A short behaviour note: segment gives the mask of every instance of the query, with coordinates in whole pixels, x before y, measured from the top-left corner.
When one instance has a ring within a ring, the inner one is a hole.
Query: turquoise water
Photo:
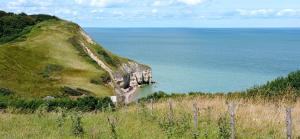
[[[285,75],[300,68],[300,29],[291,28],[287,29],[203,29],[172,28],[88,28],[84,29],[91,35],[93,39],[111,51],[122,56],[130,58],[142,63],[152,66],[154,79],[157,83],[155,85],[141,89],[141,95],[143,96],[158,90],[169,92],[173,92],[184,93],[192,91],[219,92],[237,91],[244,90],[255,85],[262,84],[279,76]]]

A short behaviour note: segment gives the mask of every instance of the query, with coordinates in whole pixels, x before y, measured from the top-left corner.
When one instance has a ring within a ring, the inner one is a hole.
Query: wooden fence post
[[[235,133],[235,104],[231,103],[230,102],[229,106],[228,110],[229,108],[230,120],[231,134],[231,139],[235,139],[236,138]]]
[[[291,107],[287,107],[286,110],[286,129],[287,139],[292,139],[292,113],[291,115],[292,111]]]
[[[193,104],[194,119],[194,127],[195,129],[194,134],[194,138],[197,138],[199,134],[198,133],[198,116],[199,110],[196,103]]]

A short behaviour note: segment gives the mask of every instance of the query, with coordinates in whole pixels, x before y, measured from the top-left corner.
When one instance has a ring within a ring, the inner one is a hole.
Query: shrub
[[[32,100],[24,99],[10,98],[4,97],[0,97],[0,108],[5,108],[10,107],[13,109],[17,109],[18,111],[25,112],[29,112],[31,113],[37,111],[38,114],[40,110],[44,112],[47,111],[52,111],[57,109],[58,108],[62,108],[70,110],[70,109],[74,109],[87,112],[88,111],[99,110],[103,110],[103,108],[107,109],[105,108],[111,107],[113,111],[114,109],[115,111],[115,106],[109,97],[100,98],[89,96],[81,98],[80,98],[76,100],[72,100],[69,98],[57,98],[52,100],[48,100],[46,101],[42,99],[30,99]]]
[[[59,19],[58,18],[54,16],[45,15],[39,14],[41,15],[28,15],[24,13],[17,14],[11,13],[7,13],[3,11],[0,11],[0,44],[3,43],[5,43],[13,40],[31,31],[32,27],[40,22],[52,19],[55,20]]]
[[[48,105],[45,103],[44,103],[40,105],[36,111],[36,112],[38,116],[38,117],[42,117],[45,116],[45,115],[48,111]]]
[[[99,77],[91,80],[90,82],[94,84],[101,85],[102,84],[106,84],[110,82],[111,80],[111,79],[110,75],[106,72],[107,73],[103,74]]]
[[[51,75],[52,74],[56,72],[60,71],[64,68],[62,66],[54,64],[48,64],[45,68],[42,73],[42,76],[45,78],[49,78]]]
[[[44,103],[43,100],[34,99],[30,100],[16,99],[17,100],[12,100],[9,105],[10,106],[14,108],[18,109],[25,112],[33,112],[37,109]]]
[[[99,56],[101,56],[102,59],[108,64],[114,67],[119,67],[117,66],[121,64],[121,61],[118,59],[120,58],[118,58],[112,54],[108,53],[107,51],[102,48],[100,48],[97,52]]]
[[[230,125],[229,121],[229,117],[227,113],[226,114],[220,115],[219,119],[218,120],[219,136],[220,139],[229,139],[231,135]]]
[[[159,122],[159,125],[162,130],[167,134],[168,138],[177,137],[182,137],[184,133],[191,129],[190,124],[191,116],[185,113],[184,113],[179,117],[174,117],[170,119],[170,117],[169,116],[163,117],[162,118]]]
[[[85,95],[92,93],[88,91],[80,88],[74,89],[66,86],[62,88],[63,92],[63,94],[69,96],[67,95],[74,96],[80,96],[84,94],[87,94]]]
[[[112,137],[113,139],[117,139],[118,138],[117,129],[117,119],[114,117],[108,117],[107,120],[108,118],[108,123],[109,123],[112,135]]]
[[[144,98],[141,98],[140,101],[147,101],[152,99],[153,100],[158,100],[163,98],[167,98],[171,96],[162,91],[158,91],[160,92],[156,92]]]
[[[0,88],[0,96],[5,96],[12,95],[14,92],[12,90],[5,88]]]
[[[71,116],[72,124],[72,134],[74,134],[76,136],[82,136],[84,134],[84,130],[83,128],[81,118],[82,120],[82,115],[79,114],[79,113],[75,113]]]
[[[56,121],[58,125],[58,129],[59,127],[60,129],[61,130],[66,120],[67,114],[66,116],[66,112],[64,108],[59,108],[57,109],[60,115],[59,116],[57,120]]]

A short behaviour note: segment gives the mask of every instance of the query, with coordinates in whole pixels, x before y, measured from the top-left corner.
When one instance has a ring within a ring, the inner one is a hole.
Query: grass
[[[0,45],[0,87],[4,88],[8,88],[16,92],[16,95],[23,97],[41,97],[49,95],[56,96],[61,95],[60,88],[64,86],[68,86],[76,88],[81,88],[95,93],[91,95],[102,96],[106,96],[114,94],[112,88],[103,84],[97,85],[90,83],[90,80],[99,77],[105,73],[105,71],[101,69],[90,60],[82,56],[75,46],[70,43],[68,39],[79,35],[79,26],[70,22],[59,20],[51,20],[43,22],[36,25],[32,28],[31,32],[17,39],[12,42]],[[62,68],[56,72],[51,72],[49,77],[46,78],[42,75],[49,65],[57,65]],[[78,38],[81,40],[84,42],[84,38]]]
[[[177,125],[164,127],[167,123],[163,119],[169,117],[169,102],[163,99],[154,103],[154,109],[151,114],[151,103],[139,104],[131,104],[130,106],[119,109],[113,113],[109,111],[96,113],[92,112],[82,114],[82,125],[84,132],[83,138],[111,138],[113,134],[111,127],[108,121],[108,117],[115,119],[116,137],[125,139],[129,138],[133,139],[148,138],[150,139],[165,138],[192,138],[195,130],[193,126],[193,114],[192,107],[195,102],[199,109],[199,129],[198,127],[199,138],[219,138],[219,130],[218,121],[221,115],[227,114],[227,98],[220,96],[213,97],[201,96],[186,96],[184,97],[177,97],[172,99],[175,123],[182,123],[186,126]],[[236,117],[236,128],[237,138],[285,138],[285,104],[280,102],[275,104],[264,100],[254,100],[237,99],[233,101],[237,104]],[[81,138],[72,134],[72,122],[71,117],[73,112],[68,112],[66,120],[60,129],[57,121],[61,114],[56,112],[46,113],[43,117],[38,114],[20,114],[4,113],[0,114],[0,136],[3,138]],[[300,137],[300,127],[298,123],[300,122],[300,100],[293,105],[293,138]]]

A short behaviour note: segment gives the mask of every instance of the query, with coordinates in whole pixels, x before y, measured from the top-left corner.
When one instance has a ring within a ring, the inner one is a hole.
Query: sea
[[[208,93],[243,91],[254,86],[261,85],[280,76],[284,76],[293,71],[300,70],[300,28],[85,28],[85,31],[97,42],[110,51],[121,56],[129,58],[141,63],[149,65],[152,69],[153,75],[153,80],[157,83],[139,89],[139,97],[143,97],[158,91],[163,91],[169,93],[209,92]]]

